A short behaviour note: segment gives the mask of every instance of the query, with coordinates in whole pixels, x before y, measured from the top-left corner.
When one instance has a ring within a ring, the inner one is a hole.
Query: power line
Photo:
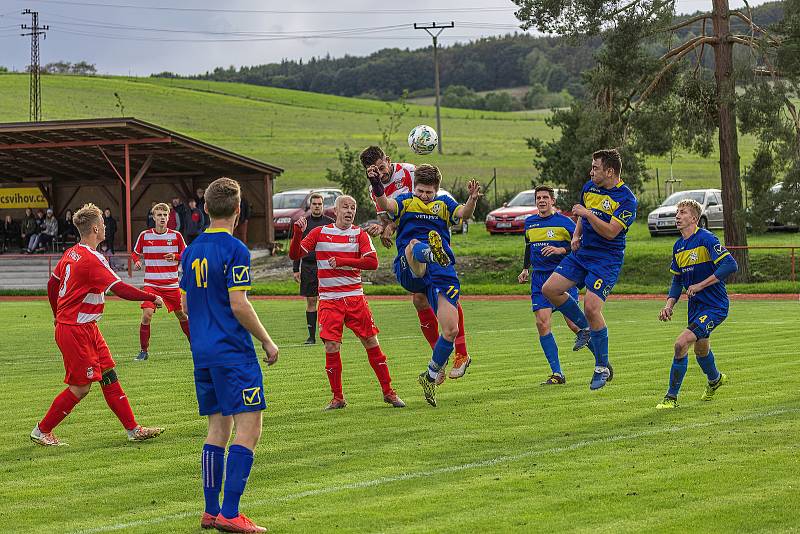
[[[32,21],[30,27],[26,24],[21,24],[21,29],[25,30],[29,30],[29,33],[22,33],[21,36],[31,36],[31,53],[30,76],[30,91],[29,120],[33,122],[39,122],[41,119],[41,97],[40,74],[39,49],[39,36],[46,38],[46,32],[50,26],[39,26],[38,12],[27,9],[22,12],[22,16],[30,14]]]

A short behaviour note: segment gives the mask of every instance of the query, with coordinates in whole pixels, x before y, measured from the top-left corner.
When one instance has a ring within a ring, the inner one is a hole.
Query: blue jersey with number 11
[[[224,229],[210,228],[196,238],[184,252],[181,259],[183,275],[180,282],[181,291],[185,293],[191,338],[191,348],[195,368],[205,368],[223,366],[258,360],[250,333],[242,326],[233,314],[230,303],[229,291],[250,290],[250,253],[246,246]]]

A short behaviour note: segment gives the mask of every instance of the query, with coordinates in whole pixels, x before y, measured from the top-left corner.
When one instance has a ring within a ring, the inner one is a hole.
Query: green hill
[[[325,184],[325,168],[337,166],[336,150],[346,142],[357,148],[380,142],[380,136],[377,122],[389,109],[386,103],[283,89],[231,83],[176,79],[60,76],[50,75],[42,78],[42,106],[44,120],[122,116],[134,116],[287,169],[276,183],[277,190]],[[402,152],[394,158],[440,165],[445,177],[445,186],[457,178],[474,177],[487,182],[497,168],[499,190],[517,190],[529,187],[536,173],[531,164],[532,152],[526,147],[526,136],[551,137],[555,134],[545,124],[546,112],[524,112],[502,113],[455,109],[442,109],[445,155],[415,156],[406,147],[404,135],[420,122],[435,125],[434,107],[412,105],[401,126],[398,142]],[[0,74],[0,122],[28,120],[28,76],[21,74]],[[683,187],[720,186],[719,174],[715,156],[706,160],[693,155],[679,154],[675,164],[675,175],[683,179]],[[743,138],[741,149],[744,165],[751,159],[753,139]],[[659,168],[662,181],[669,172],[669,164],[662,159],[652,159],[651,168]],[[119,94],[124,110],[118,108],[115,93]],[[655,193],[655,182],[647,187]]]

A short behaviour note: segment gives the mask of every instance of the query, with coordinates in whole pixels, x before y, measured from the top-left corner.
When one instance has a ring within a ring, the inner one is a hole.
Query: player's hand
[[[300,232],[304,232],[307,227],[308,223],[306,217],[303,216],[298,219],[294,224],[295,228]]]
[[[337,262],[336,264],[336,259],[335,257],[331,257],[328,261],[330,267],[332,268],[336,268]]]
[[[397,225],[395,223],[389,222],[383,229],[381,236],[381,242],[384,247],[388,249],[392,248],[393,244],[392,236],[396,229]]]
[[[160,296],[156,296],[154,303],[157,308],[161,308],[164,306],[164,302],[162,297]]]
[[[529,270],[527,269],[523,269],[519,275],[518,277],[518,281],[521,285],[522,284],[526,283],[529,279]]]
[[[366,226],[365,231],[372,237],[377,237],[381,235],[383,231],[383,225],[373,223]]]
[[[542,248],[541,252],[543,256],[547,256],[564,254],[567,252],[563,248],[551,246],[549,245]]]
[[[673,313],[673,310],[671,306],[666,306],[660,311],[659,316],[659,320],[664,321],[670,321],[672,317]]]
[[[299,283],[300,281],[301,273],[299,272],[293,272],[293,277],[295,282]]]
[[[591,213],[586,207],[580,204],[575,204],[572,209],[573,216],[574,215],[578,217],[587,217],[588,214]]]
[[[394,243],[391,237],[389,237],[381,236],[380,239],[381,243],[385,248],[390,249],[393,247]]]
[[[686,293],[688,297],[692,297],[696,295],[698,293],[703,290],[703,287],[699,284],[692,284],[687,288]]]
[[[134,270],[140,270],[142,266],[140,261],[136,260],[133,265]]]
[[[262,343],[262,349],[266,352],[267,356],[262,359],[269,367],[276,363],[278,359],[279,349],[275,343],[271,341],[268,343]]]
[[[376,178],[380,178],[380,172],[377,166],[376,165],[372,165],[368,167],[367,166],[366,172],[368,179],[371,181]]]
[[[580,247],[580,237],[575,236],[571,240],[570,247],[573,252],[577,252]]]
[[[176,256],[174,253],[170,252],[164,255],[164,259],[171,262],[174,261],[176,261]]]
[[[478,181],[473,179],[468,182],[467,187],[469,194],[469,198],[476,201],[482,196],[481,187]]]

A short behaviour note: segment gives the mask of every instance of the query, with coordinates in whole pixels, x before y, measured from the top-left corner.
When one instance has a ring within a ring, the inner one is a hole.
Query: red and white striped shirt
[[[334,224],[314,228],[302,241],[301,246],[305,253],[316,252],[316,259],[318,272],[319,298],[324,300],[363,295],[363,290],[360,269],[338,265],[340,259],[348,258],[357,260],[369,255],[376,255],[376,251],[368,234],[359,227],[352,225],[347,229],[340,229]],[[328,261],[333,257],[337,258],[337,267],[333,269]]]
[[[110,267],[106,259],[103,255],[83,244],[77,244],[66,251],[51,275],[59,280],[59,287],[56,311],[56,321],[63,324],[84,324],[98,321],[103,315],[105,292],[121,280],[118,276]]]
[[[408,163],[392,163],[392,173],[389,183],[384,185],[384,193],[387,198],[394,198],[401,194],[413,192],[414,184],[414,179],[415,165]],[[385,213],[379,206],[370,186],[369,190],[370,196],[374,204],[378,214]]]
[[[144,285],[162,288],[178,288],[178,267],[180,263],[180,257],[186,246],[181,233],[173,230],[168,230],[160,234],[153,229],[149,229],[140,233],[132,252],[132,260],[139,261],[143,258],[145,270]],[[174,261],[169,261],[163,258],[168,253],[176,254]]]

